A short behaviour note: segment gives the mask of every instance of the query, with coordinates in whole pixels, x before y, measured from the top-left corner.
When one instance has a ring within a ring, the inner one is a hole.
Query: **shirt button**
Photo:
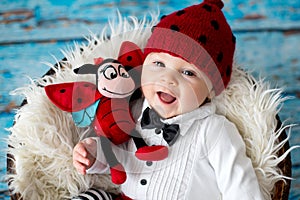
[[[146,164],[148,166],[152,166],[153,162],[151,161],[147,161]]]
[[[161,133],[161,129],[156,128],[155,131],[156,134],[160,134]]]
[[[145,179],[143,179],[140,181],[141,185],[146,185],[147,184],[147,180]]]

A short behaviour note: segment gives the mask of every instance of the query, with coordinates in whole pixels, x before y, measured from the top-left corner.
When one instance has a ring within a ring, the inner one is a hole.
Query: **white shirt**
[[[183,199],[192,200],[216,200],[220,199],[231,200],[258,200],[263,199],[255,173],[250,159],[246,156],[245,149],[245,145],[234,124],[228,121],[225,117],[215,114],[215,106],[209,103],[193,111],[170,119],[164,120],[165,123],[171,124],[175,123],[180,125],[180,135],[172,146],[169,147],[169,154],[167,158],[161,161],[147,162],[139,160],[134,155],[136,148],[132,140],[123,145],[113,146],[113,149],[118,159],[123,165],[127,173],[127,179],[125,183],[121,185],[122,190],[125,194],[133,199],[166,200],[174,199],[175,200]],[[140,122],[141,116],[138,121],[136,129],[141,133],[148,145],[152,145],[159,144],[168,146],[167,142],[163,139],[162,134],[156,134],[154,129],[141,129]],[[100,147],[100,143],[96,137],[98,147],[97,156],[97,160],[93,166],[88,170],[88,173],[102,173],[106,171],[105,159]],[[143,111],[147,106],[146,100],[143,106]]]

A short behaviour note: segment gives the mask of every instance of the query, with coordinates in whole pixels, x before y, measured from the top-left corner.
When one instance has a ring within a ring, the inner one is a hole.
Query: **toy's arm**
[[[213,168],[215,172],[217,183],[222,194],[222,199],[227,200],[237,200],[241,199],[250,200],[259,200],[263,199],[262,194],[260,190],[259,185],[251,160],[247,157],[246,152],[245,144],[236,127],[230,121],[225,120],[221,123],[218,124],[221,126],[212,126],[208,128],[208,131],[211,136],[209,136],[208,143],[211,147],[208,147],[208,157],[209,161]]]

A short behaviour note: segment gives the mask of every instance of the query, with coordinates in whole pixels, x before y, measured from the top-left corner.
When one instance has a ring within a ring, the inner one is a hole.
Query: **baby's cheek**
[[[186,87],[186,90],[184,95],[180,103],[184,110],[189,111],[193,110],[197,108],[201,105],[201,97],[195,91],[190,88]]]
[[[146,99],[151,98],[149,97],[153,96],[152,92],[152,88],[151,85],[147,84],[142,84],[142,91]]]
[[[155,75],[151,73],[146,73],[142,75],[141,80],[141,86],[142,90],[146,90],[144,91],[148,90],[153,89],[154,86],[156,82]]]

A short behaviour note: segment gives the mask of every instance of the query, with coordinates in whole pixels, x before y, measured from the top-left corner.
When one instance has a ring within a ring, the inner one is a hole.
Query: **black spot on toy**
[[[172,30],[178,32],[180,31],[179,27],[176,25],[171,25],[170,28]]]
[[[211,24],[215,30],[219,30],[219,24],[216,20],[212,20],[211,23]]]

